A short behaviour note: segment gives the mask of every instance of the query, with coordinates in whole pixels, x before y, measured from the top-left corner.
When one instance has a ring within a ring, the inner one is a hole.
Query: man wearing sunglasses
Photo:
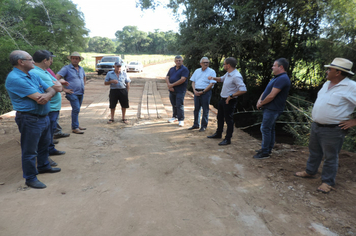
[[[202,118],[201,121],[200,132],[204,132],[207,128],[209,115],[209,107],[210,101],[212,94],[211,90],[216,82],[215,80],[209,80],[208,78],[209,76],[216,77],[216,73],[213,69],[209,68],[209,60],[207,57],[203,57],[200,61],[201,68],[195,70],[190,80],[192,81],[192,86],[194,94],[194,125],[187,130],[199,129],[201,109],[203,110]]]

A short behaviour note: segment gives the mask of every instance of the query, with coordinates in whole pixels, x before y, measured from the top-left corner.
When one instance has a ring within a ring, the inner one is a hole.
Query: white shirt
[[[338,124],[342,121],[349,120],[350,116],[353,112],[356,106],[356,82],[351,80],[347,77],[329,89],[328,88],[330,81],[326,82],[318,93],[317,99],[314,104],[312,114],[313,121],[322,124]]]
[[[225,75],[221,77],[221,82],[223,82],[223,85],[220,96],[223,98],[226,98],[230,96],[230,94],[233,94],[237,92],[238,91],[247,91],[246,86],[243,81],[242,75],[235,69],[235,70],[230,73],[226,73]]]
[[[195,82],[195,88],[198,89],[204,89],[210,85],[208,84],[215,83],[217,82],[214,80],[209,80],[208,78],[209,76],[216,77],[216,71],[208,67],[203,71],[202,68],[196,69],[191,78],[189,79],[193,82]]]

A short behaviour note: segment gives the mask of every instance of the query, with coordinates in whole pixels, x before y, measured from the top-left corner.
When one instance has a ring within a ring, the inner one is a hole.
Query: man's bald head
[[[18,65],[18,60],[23,59],[24,59],[29,56],[31,55],[25,51],[21,50],[14,50],[16,51],[12,51],[9,57],[10,63],[14,66]]]

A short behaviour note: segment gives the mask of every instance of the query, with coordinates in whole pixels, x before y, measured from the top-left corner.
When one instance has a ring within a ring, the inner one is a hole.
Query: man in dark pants
[[[173,111],[172,118],[167,121],[170,123],[172,123],[178,120],[180,127],[184,126],[184,98],[186,91],[187,84],[189,75],[189,71],[183,64],[183,58],[180,56],[175,56],[175,62],[176,66],[170,68],[165,79],[169,90],[170,95],[169,96]]]
[[[272,71],[275,76],[269,83],[260,97],[256,105],[257,109],[263,108],[263,118],[260,130],[262,134],[262,138],[261,149],[257,150],[257,154],[253,156],[256,159],[264,159],[269,158],[275,143],[275,124],[277,119],[283,112],[290,88],[291,84],[290,80],[286,72],[289,65],[288,61],[284,58],[278,58],[274,63],[272,67]]]
[[[227,145],[231,144],[231,139],[233,132],[234,126],[233,113],[235,109],[237,102],[237,97],[247,92],[246,86],[243,81],[241,74],[236,69],[237,62],[235,58],[231,57],[225,59],[223,66],[227,72],[224,76],[220,77],[215,77],[209,76],[208,79],[210,80],[214,79],[218,82],[223,82],[223,86],[220,94],[221,98],[218,105],[218,113],[217,117],[218,121],[218,126],[216,132],[207,138],[221,138],[225,120],[227,125],[227,129],[225,139],[218,145]]]
[[[15,120],[21,134],[21,140],[22,162],[23,176],[26,180],[26,184],[33,188],[46,188],[46,185],[41,182],[37,179],[37,174],[48,173],[54,173],[62,170],[59,168],[52,168],[48,160],[48,149],[50,142],[50,122],[47,115],[50,110],[50,106],[49,102],[52,97],[56,93],[54,89],[50,87],[35,74],[29,71],[34,68],[34,63],[31,55],[24,51],[17,50],[10,53],[10,61],[14,68],[7,77],[5,85],[10,97],[13,107],[13,109],[17,111]],[[37,169],[36,166],[36,158],[37,160]]]

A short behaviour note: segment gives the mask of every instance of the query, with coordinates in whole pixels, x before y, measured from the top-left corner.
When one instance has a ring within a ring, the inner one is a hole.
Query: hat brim
[[[66,59],[71,60],[71,57],[73,56],[70,55],[66,57],[68,58]],[[82,61],[85,59],[81,56],[76,56],[81,58],[81,62]]]
[[[338,70],[343,71],[351,75],[354,75],[354,73],[343,68],[337,66],[329,65],[324,65],[324,67],[337,69]]]

